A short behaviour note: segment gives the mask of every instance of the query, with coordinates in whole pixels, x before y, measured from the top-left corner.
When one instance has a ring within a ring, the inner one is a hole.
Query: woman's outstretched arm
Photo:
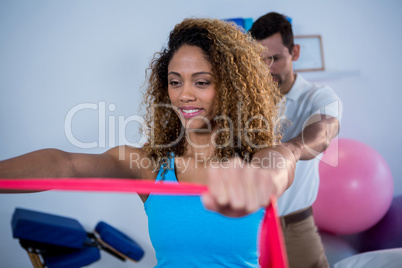
[[[103,177],[136,178],[141,178],[141,173],[140,166],[133,164],[133,159],[138,161],[143,156],[142,149],[124,146],[113,148],[101,154],[70,153],[56,149],[45,149],[36,151],[6,160],[0,161],[0,178],[35,178],[80,177]]]

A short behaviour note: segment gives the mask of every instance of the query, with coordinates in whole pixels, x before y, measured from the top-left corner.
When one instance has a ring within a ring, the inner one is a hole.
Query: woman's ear
[[[292,49],[292,61],[294,61],[298,60],[298,59],[300,55],[300,46],[299,44],[295,44]]]

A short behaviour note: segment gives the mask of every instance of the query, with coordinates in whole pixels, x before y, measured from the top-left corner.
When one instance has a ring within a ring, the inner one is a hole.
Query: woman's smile
[[[198,116],[202,114],[203,110],[204,109],[192,106],[183,106],[179,108],[180,111],[182,116],[187,119],[192,118]]]

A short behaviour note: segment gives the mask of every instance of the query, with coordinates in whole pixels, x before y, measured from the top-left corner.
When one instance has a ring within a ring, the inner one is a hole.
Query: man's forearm
[[[333,117],[322,115],[319,120],[306,126],[300,134],[296,137],[283,144],[291,150],[295,156],[297,160],[309,160],[314,158],[321,153],[327,149],[332,139],[338,134],[339,130],[339,123],[337,119]]]

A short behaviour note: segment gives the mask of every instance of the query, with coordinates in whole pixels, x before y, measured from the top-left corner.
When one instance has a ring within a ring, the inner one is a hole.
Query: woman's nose
[[[180,96],[179,100],[184,103],[186,103],[191,101],[195,101],[196,100],[196,96],[195,96],[193,87],[190,85],[184,85],[182,90]]]

